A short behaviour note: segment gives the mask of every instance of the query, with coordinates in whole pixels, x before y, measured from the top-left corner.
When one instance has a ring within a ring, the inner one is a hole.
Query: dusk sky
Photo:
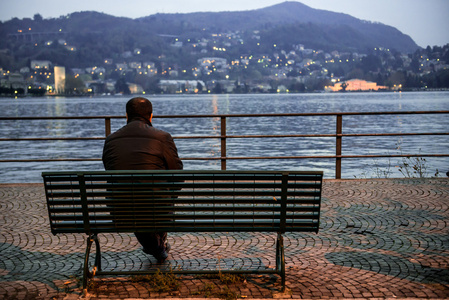
[[[15,17],[22,18],[32,18],[37,12],[45,18],[53,18],[79,11],[97,11],[112,15],[133,18],[137,18],[159,13],[182,13],[212,11],[237,11],[258,9],[284,2],[284,0],[172,0],[159,1],[139,0],[80,0],[72,1],[50,0],[0,0],[0,21],[6,21]],[[383,23],[395,27],[403,33],[409,35],[420,47],[433,46],[442,46],[449,43],[449,0],[299,0],[304,4],[314,8],[345,13],[360,19]]]

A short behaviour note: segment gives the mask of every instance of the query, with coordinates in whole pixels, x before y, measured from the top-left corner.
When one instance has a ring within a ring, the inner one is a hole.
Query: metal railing
[[[340,180],[342,169],[342,159],[356,158],[359,159],[365,158],[396,157],[449,157],[449,153],[429,154],[423,154],[419,153],[409,154],[386,154],[364,155],[342,155],[342,141],[344,137],[397,136],[410,136],[449,135],[449,132],[414,132],[406,133],[402,132],[398,133],[351,133],[347,134],[343,133],[343,117],[352,116],[406,115],[431,114],[449,114],[449,111],[409,111],[401,112],[394,111],[390,112],[354,112],[332,113],[296,113],[274,114],[239,114],[185,115],[167,115],[155,116],[155,118],[180,118],[184,119],[195,118],[220,118],[220,135],[173,136],[174,139],[220,139],[220,157],[181,157],[182,160],[221,160],[221,170],[226,170],[226,164],[228,160],[261,160],[266,159],[270,160],[277,159],[335,159],[335,178]],[[320,137],[335,138],[335,155],[320,155],[284,156],[260,156],[256,157],[246,156],[227,156],[227,139],[234,139],[257,138],[300,138],[315,138]],[[268,117],[272,118],[281,117],[309,117],[311,116],[320,116],[335,117],[335,133],[327,134],[298,134],[246,135],[227,135],[227,120],[230,118],[253,118]],[[82,117],[0,117],[0,121],[7,120],[36,120],[103,119],[105,126],[105,137],[55,137],[33,138],[0,138],[0,142],[7,141],[78,140],[104,140],[111,132],[111,119],[124,119],[124,116],[84,116]],[[59,159],[8,159],[0,160],[0,162],[37,162],[60,161],[101,161],[101,158],[63,158]]]

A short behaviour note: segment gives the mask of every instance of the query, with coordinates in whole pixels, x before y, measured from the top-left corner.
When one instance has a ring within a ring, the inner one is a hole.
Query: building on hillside
[[[211,57],[203,57],[205,58],[198,59],[197,62],[201,67],[209,67],[213,66],[218,67],[227,66],[227,61],[225,58]]]
[[[119,71],[127,71],[128,69],[128,64],[126,63],[116,63],[116,70]]]
[[[378,86],[377,83],[358,79],[352,79],[346,81],[335,83],[334,86],[327,86],[325,87],[325,91],[329,92],[348,91],[375,91],[387,89],[387,87],[383,86]]]
[[[129,68],[134,69],[141,69],[142,67],[142,63],[140,62],[130,62],[129,64]]]
[[[30,64],[31,69],[43,69],[50,70],[51,61],[50,63],[50,61],[32,60]]]
[[[106,73],[106,69],[102,67],[87,67],[89,68],[85,68],[86,73],[93,75],[94,74],[102,75]]]

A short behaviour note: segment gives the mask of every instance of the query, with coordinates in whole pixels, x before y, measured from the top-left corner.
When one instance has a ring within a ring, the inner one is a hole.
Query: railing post
[[[336,179],[341,179],[341,165],[342,145],[342,116],[341,114],[337,114],[336,131],[336,155],[335,176]]]
[[[226,118],[225,116],[221,116],[221,168],[222,170],[226,170],[226,155],[227,157],[226,150]]]
[[[110,135],[111,133],[111,118],[107,117],[105,119],[105,135],[106,137]]]

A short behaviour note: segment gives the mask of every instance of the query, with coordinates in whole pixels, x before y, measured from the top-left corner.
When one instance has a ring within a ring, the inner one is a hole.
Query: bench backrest
[[[156,231],[179,232],[260,231],[276,232],[297,231],[307,231],[318,232],[323,172],[277,171],[134,171],[62,172],[42,172],[45,186],[50,222],[52,233],[76,232],[83,233]]]

